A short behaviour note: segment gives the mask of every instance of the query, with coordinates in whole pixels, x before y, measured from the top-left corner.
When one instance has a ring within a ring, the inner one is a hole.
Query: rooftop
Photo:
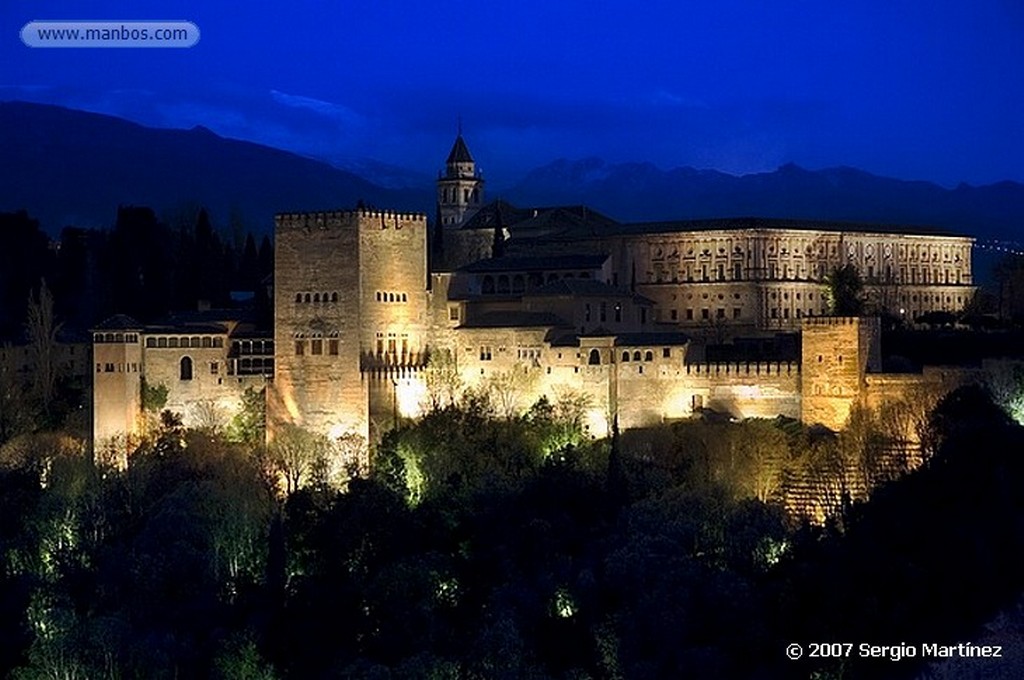
[[[523,271],[539,271],[597,269],[601,268],[610,256],[603,254],[571,254],[569,255],[534,256],[520,256],[493,258],[479,260],[464,267],[460,271],[477,273]]]

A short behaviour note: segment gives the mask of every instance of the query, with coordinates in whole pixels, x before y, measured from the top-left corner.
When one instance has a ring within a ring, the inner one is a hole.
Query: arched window
[[[388,298],[390,299],[387,301],[391,302],[393,302],[395,301],[395,297],[394,293],[389,293]]]
[[[185,356],[180,359],[180,380],[185,381],[192,380],[193,376],[193,363],[191,357]]]
[[[644,360],[647,361],[652,361],[653,359],[653,351],[649,350],[645,352],[645,355]]]
[[[296,293],[295,300],[296,303],[301,303],[302,301],[302,294],[300,293]]]
[[[338,302],[338,293],[334,291],[331,295],[331,302],[334,303]]]
[[[497,282],[497,292],[500,294],[508,294],[510,290],[510,286],[509,277],[506,275],[499,275]]]
[[[313,296],[313,302],[315,303],[319,303],[320,301],[320,294],[316,292]]]
[[[641,361],[641,352],[638,350],[634,352],[633,356],[633,360],[636,361]]]
[[[309,293],[305,293],[304,298],[304,302],[306,303],[310,303],[311,301],[311,296]]]
[[[622,353],[622,362],[629,362],[630,360],[630,354],[627,350]]]
[[[401,301],[403,302],[407,302],[407,295],[406,293],[402,293],[401,296]]]
[[[492,276],[488,275],[483,277],[482,284],[482,294],[493,294],[495,291],[495,286],[494,279]]]
[[[600,365],[601,363],[600,353],[599,350],[595,348],[590,351],[589,355],[588,364],[591,365]]]
[[[512,284],[512,293],[520,293],[524,292],[525,288],[525,280],[523,276],[518,274],[513,277]]]

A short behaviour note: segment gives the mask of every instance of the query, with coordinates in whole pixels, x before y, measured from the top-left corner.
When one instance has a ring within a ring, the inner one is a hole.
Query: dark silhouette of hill
[[[422,211],[433,216],[433,186],[425,174],[422,187],[400,188],[420,173],[366,161],[350,167],[381,180],[377,184],[333,165],[249,142],[225,139],[202,127],[185,130],[149,128],[114,117],[32,103],[0,102],[0,145],[5,161],[0,167],[0,211],[27,210],[52,235],[65,226],[110,227],[118,205],[146,205],[154,208],[165,220],[183,207],[205,206],[218,226],[238,221],[258,235],[270,234],[274,212],[348,208],[360,200],[384,208]],[[595,158],[576,161],[559,160],[534,170],[502,196],[520,206],[584,204],[621,221],[660,220],[744,216],[841,220],[929,225],[990,239],[1017,240],[1024,225],[1024,185],[1010,181],[977,187],[963,184],[951,190],[929,182],[890,179],[847,167],[810,171],[789,163],[772,172],[740,176],[690,168],[661,169],[649,163],[612,164]]]
[[[205,205],[218,225],[239,220],[256,234],[270,234],[275,212],[354,207],[357,201],[392,209],[430,211],[433,191],[429,186],[420,191],[386,189],[322,162],[257,144],[224,138],[201,126],[186,130],[148,128],[119,118],[47,105],[19,102],[0,102],[0,145],[5,160],[0,166],[0,210],[26,209],[52,235],[65,226],[108,227],[114,222],[118,204],[150,205],[162,215],[172,214],[184,206]]]
[[[635,221],[745,216],[863,221],[896,224],[930,225],[990,239],[1021,240],[1024,223],[1024,185],[1010,181],[978,187],[963,184],[951,190],[929,182],[896,180],[845,167],[810,171],[789,163],[772,172],[735,176],[712,170],[685,168],[662,170],[649,163],[610,164],[596,158],[577,161],[560,160],[533,170],[506,195],[515,204],[585,204],[621,220]]]

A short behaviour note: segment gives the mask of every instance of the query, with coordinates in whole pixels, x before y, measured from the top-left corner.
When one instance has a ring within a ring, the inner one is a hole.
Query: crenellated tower
[[[446,162],[446,169],[439,174],[437,182],[437,201],[440,226],[445,229],[457,228],[476,213],[483,203],[483,190],[484,180],[476,168],[476,164],[462,136],[461,127]]]

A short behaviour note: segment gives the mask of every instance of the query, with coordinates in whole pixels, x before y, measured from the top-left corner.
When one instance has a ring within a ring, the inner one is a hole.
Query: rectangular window
[[[688,308],[687,310],[686,308],[686,319],[689,320],[693,320],[694,316],[694,311],[692,308]]]
[[[678,310],[676,309],[672,309],[670,313],[671,320],[674,320],[672,321],[678,320]]]
[[[334,338],[328,339],[328,354],[332,356],[337,356],[339,353],[339,340]]]
[[[708,308],[702,308],[701,313],[702,319],[706,320],[710,318],[710,313]]]
[[[214,361],[213,361],[211,362],[210,363],[210,374],[213,375],[217,375],[219,371],[219,367],[218,362]]]
[[[622,308],[620,303],[616,303],[614,308],[615,314],[615,322],[622,322]]]
[[[492,358],[492,348],[489,346],[482,346],[480,350],[480,361],[490,361]]]
[[[725,309],[723,308],[718,308],[716,311],[716,318],[720,319],[724,319],[726,315],[725,313]]]
[[[322,355],[323,351],[323,343],[322,339],[313,339],[311,342],[311,355]]]
[[[295,342],[295,356],[303,356],[305,353],[305,341],[301,339],[297,339]]]
[[[454,321],[459,321],[459,309],[456,305],[449,308],[449,320]]]
[[[606,322],[607,318],[607,306],[606,302],[600,302],[600,322]]]
[[[671,348],[667,347],[663,348],[663,355],[662,353],[663,358],[670,358],[671,356]]]
[[[733,308],[733,319],[737,319],[740,318],[741,312],[741,308]]]

